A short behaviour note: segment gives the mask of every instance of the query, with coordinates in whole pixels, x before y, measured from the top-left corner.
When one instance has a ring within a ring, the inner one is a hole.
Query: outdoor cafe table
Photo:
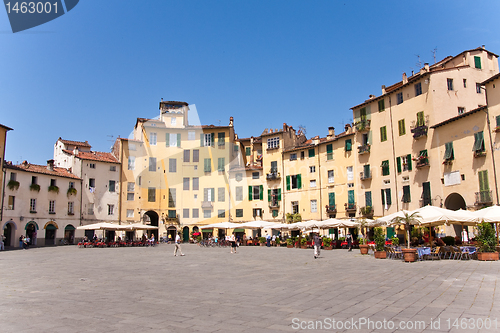
[[[429,247],[417,247],[416,249],[417,251],[419,260],[422,260],[424,255],[430,255],[431,253],[431,248]]]
[[[469,253],[469,255],[471,255],[477,252],[475,251],[477,250],[475,246],[461,246],[460,249],[465,253]]]

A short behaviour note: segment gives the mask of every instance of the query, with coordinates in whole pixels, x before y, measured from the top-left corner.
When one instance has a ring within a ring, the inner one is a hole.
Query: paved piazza
[[[323,326],[323,331],[342,332],[500,332],[500,326],[500,262],[456,261],[448,260],[407,263],[391,260],[375,260],[373,256],[361,256],[358,250],[343,250],[323,251],[319,259],[313,259],[313,250],[255,247],[240,247],[237,254],[229,254],[229,248],[203,248],[189,244],[183,245],[184,257],[173,257],[173,245],[162,244],[153,248],[103,248],[81,249],[73,246],[19,250],[0,252],[0,319],[0,332],[252,332],[305,331]],[[475,326],[489,323],[492,328],[479,330]],[[425,327],[416,327],[420,322],[425,322]]]

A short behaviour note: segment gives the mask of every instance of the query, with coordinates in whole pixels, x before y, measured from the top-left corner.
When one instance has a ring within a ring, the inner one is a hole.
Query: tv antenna
[[[436,62],[436,57],[437,51],[437,47],[435,48],[431,51],[433,55],[434,61],[434,65]]]
[[[422,64],[421,60],[420,55],[417,54],[416,56],[418,60],[416,64],[416,65],[419,70],[422,66]]]

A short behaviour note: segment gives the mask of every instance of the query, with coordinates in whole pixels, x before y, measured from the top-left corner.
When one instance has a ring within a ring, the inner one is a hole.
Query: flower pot
[[[364,244],[365,245],[361,244],[359,245],[360,251],[360,252],[363,256],[364,255],[368,254],[368,245]]]
[[[265,246],[265,243],[260,243],[260,246]]]
[[[303,249],[307,249],[307,245],[301,245],[300,248]]]
[[[403,254],[403,258],[405,262],[413,262],[416,260],[416,256],[417,252],[416,249],[412,249],[404,248],[402,250]]]
[[[288,243],[286,247],[288,248],[292,248],[295,246],[291,245],[288,245]]]
[[[327,247],[323,247],[324,250],[332,250],[333,247],[331,245]]]
[[[375,251],[374,255],[376,259],[386,259],[387,254],[386,251]]]
[[[499,259],[499,253],[497,252],[478,252],[477,255],[478,260],[483,261],[498,261]]]

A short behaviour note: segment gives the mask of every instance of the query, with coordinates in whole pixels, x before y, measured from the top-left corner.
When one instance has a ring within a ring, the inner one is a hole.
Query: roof
[[[483,110],[487,108],[486,106],[481,106],[477,108],[464,113],[459,115],[452,118],[450,118],[442,122],[435,125],[429,127],[434,129],[436,128],[445,125],[449,123],[468,116],[473,114],[479,111]]]
[[[87,160],[103,162],[114,163],[119,163],[118,159],[111,153],[103,152],[98,152],[94,151],[86,152],[78,151],[77,155],[74,157],[76,157],[83,160]],[[74,156],[74,152],[70,150],[64,150],[62,151],[66,153]]]
[[[46,165],[37,165],[25,162],[19,165],[14,165],[7,163],[5,164],[5,168],[9,169],[22,171],[35,173],[68,178],[76,179],[80,180],[81,178],[71,173],[68,169],[56,167],[53,167],[53,170],[49,170]]]
[[[186,102],[178,101],[163,101],[163,99],[160,103],[161,106],[161,104],[174,105],[180,105],[186,106],[190,105]]]
[[[59,137],[58,141],[60,141],[65,144],[67,145],[71,145],[85,147],[91,148],[91,146],[88,142],[88,141],[83,142],[77,141],[65,140],[60,137]]]
[[[0,124],[0,128],[1,127],[7,130],[7,131],[12,130],[13,130],[13,129],[4,125]]]
[[[493,76],[481,83],[481,85],[485,85],[499,78],[500,77],[500,73],[497,74]]]

